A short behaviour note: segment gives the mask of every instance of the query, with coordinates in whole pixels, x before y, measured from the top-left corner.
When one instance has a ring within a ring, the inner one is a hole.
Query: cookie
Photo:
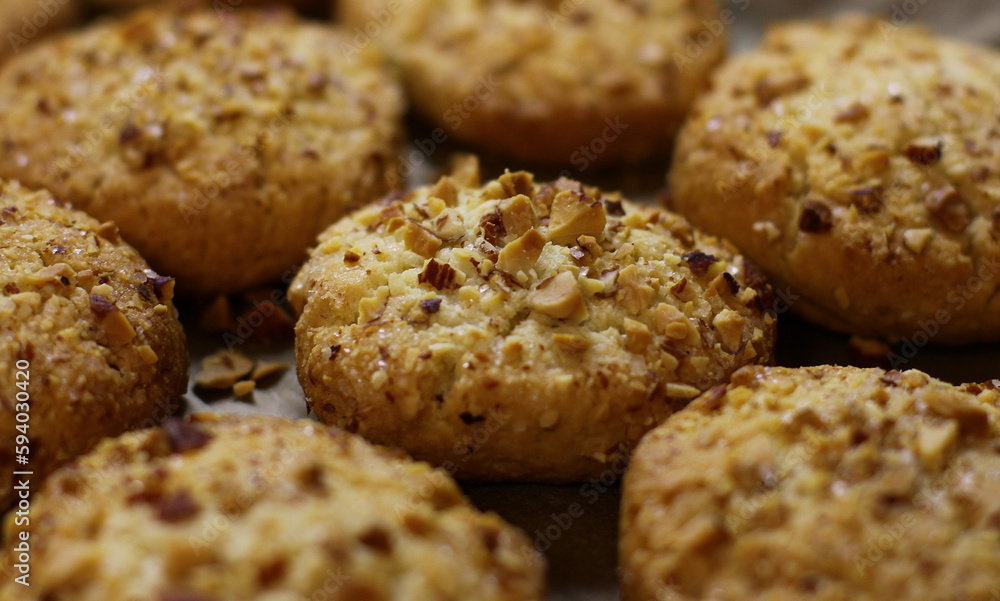
[[[80,2],[76,0],[4,0],[0,5],[0,63],[12,56],[19,54],[30,48],[41,38],[51,33],[68,27],[78,22],[80,15]]]
[[[292,6],[298,9],[313,10],[322,7],[324,3],[319,0],[90,0],[93,5],[103,9],[117,11],[125,11],[157,4],[162,6],[170,1],[176,5],[195,6],[199,5],[206,6],[211,6],[220,14],[233,13],[242,7],[253,6],[272,6],[285,5]]]
[[[721,11],[714,0],[687,0],[554,2],[531,0],[520,2],[467,2],[460,0],[338,0],[338,13],[356,35],[342,51],[349,55],[371,45],[381,45],[401,70],[412,101],[420,114],[441,130],[437,138],[454,138],[486,151],[526,161],[574,167],[581,171],[595,165],[621,161],[635,161],[666,150],[695,96],[706,86],[709,72],[725,56],[725,27],[735,16],[732,10]]]
[[[708,231],[729,239],[771,276],[776,288],[790,288],[794,311],[830,328],[868,337],[896,338],[926,335],[941,344],[1000,339],[1000,205],[996,108],[1000,101],[1000,53],[944,40],[920,29],[901,28],[868,18],[848,17],[833,21],[797,23],[772,29],[760,49],[730,62],[715,75],[713,90],[699,101],[679,138],[671,180],[674,208]]]
[[[133,248],[122,242],[113,223],[101,223],[55,202],[48,192],[32,192],[17,185],[0,182],[0,345],[0,457],[0,510],[7,508],[14,497],[13,471],[32,471],[30,480],[36,484],[55,468],[92,448],[102,438],[159,422],[174,413],[187,386],[188,359],[184,334],[172,303],[174,280],[155,274]]]
[[[1000,511],[1000,454],[996,453],[1000,424],[998,385],[954,387],[916,371],[888,372],[876,369],[817,367],[804,369],[748,368],[738,371],[730,384],[711,390],[649,434],[637,448],[623,486],[620,545],[625,601],[714,599],[720,601],[882,599],[914,600],[990,599],[1000,588],[1000,541],[996,532]]]
[[[363,205],[393,187],[395,142],[400,137],[402,102],[397,84],[383,67],[380,55],[374,49],[345,60],[337,50],[345,35],[325,26],[298,20],[285,11],[242,10],[221,16],[211,9],[175,12],[162,7],[141,11],[121,20],[110,20],[38,48],[9,62],[0,74],[0,134],[5,150],[0,157],[0,175],[51,190],[56,196],[103,220],[113,220],[154,267],[177,277],[184,294],[225,293],[275,281],[305,257],[310,242],[349,208]]]
[[[482,185],[474,168],[464,168],[438,182],[348,216],[327,231],[290,289],[290,302],[301,314],[296,330],[297,371],[311,408],[323,421],[360,433],[375,442],[400,447],[465,479],[561,482],[585,480],[601,473],[629,451],[647,430],[743,365],[771,361],[774,331],[769,288],[752,266],[727,243],[692,229],[683,219],[567,179],[540,185],[526,172],[507,173]]]
[[[447,475],[395,452],[375,448],[359,438],[312,422],[270,417],[201,415],[105,441],[93,452],[55,474],[33,501],[29,526],[17,526],[11,515],[6,522],[6,563],[14,561],[13,542],[27,531],[31,547],[31,588],[2,581],[0,595],[4,600],[59,599],[134,601],[250,599],[356,601],[360,600],[493,601],[542,601],[545,562],[531,547],[527,537],[494,515],[477,512]]]

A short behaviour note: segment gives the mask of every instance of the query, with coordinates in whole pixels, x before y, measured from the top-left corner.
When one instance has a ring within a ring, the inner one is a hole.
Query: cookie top
[[[1000,586],[1000,544],[995,533],[1000,507],[1000,456],[997,452],[1000,417],[997,385],[954,387],[916,371],[900,372],[838,367],[798,368],[747,368],[735,373],[731,384],[710,391],[648,435],[636,451],[624,484],[621,546],[626,600],[670,599],[769,600],[798,599],[988,599]]]
[[[495,434],[471,459],[461,452],[462,474],[493,478],[574,479],[600,467],[620,444],[628,448],[657,421],[743,365],[771,360],[774,330],[769,287],[731,245],[694,230],[681,218],[566,179],[539,185],[528,172],[507,173],[482,185],[475,167],[350,215],[328,230],[291,287],[289,298],[301,315],[297,328],[297,355],[306,395],[319,416],[439,463],[455,458],[454,439],[468,434],[492,409],[511,414],[503,434]],[[549,455],[536,453],[533,444],[551,447]]]
[[[1000,172],[996,165],[999,131],[997,108],[1000,101],[1000,53],[943,40],[920,29],[902,28],[868,18],[848,17],[841,20],[791,24],[773,29],[758,50],[730,62],[715,75],[713,91],[699,101],[679,139],[672,179],[673,207],[710,232],[727,237],[772,276],[777,287],[791,286],[804,299],[792,307],[824,325],[866,336],[909,336],[929,320],[938,322],[937,342],[960,342],[1000,337],[1000,297],[994,294],[1000,281]]]
[[[0,73],[0,138],[5,150],[0,159],[0,175],[45,188],[100,219],[114,219],[126,238],[158,269],[177,276],[185,293],[229,292],[275,280],[304,257],[308,243],[349,207],[363,204],[390,189],[395,181],[391,168],[403,104],[399,88],[373,48],[347,59],[336,49],[349,37],[336,29],[299,20],[286,10],[241,10],[232,13],[159,7],[110,20],[39,46],[9,62]]]
[[[103,442],[95,451],[57,473],[34,498],[31,515],[32,573],[31,598],[66,597],[114,601],[184,599],[269,599],[295,601],[319,594],[326,599],[541,600],[544,566],[523,535],[497,517],[476,512],[447,475],[392,452],[374,448],[358,438],[311,422],[279,418],[202,415]],[[12,600],[22,599],[27,588],[4,581]],[[13,541],[22,529],[8,519],[6,540]]]
[[[176,411],[176,401],[186,389],[188,361],[184,335],[172,302],[174,280],[154,274],[136,251],[122,241],[113,223],[102,224],[82,213],[63,207],[46,192],[32,192],[14,184],[0,183],[0,348],[0,438],[11,443],[0,447],[0,507],[7,507],[11,499],[11,472],[15,467],[15,437],[25,433],[31,441],[29,468],[39,479],[57,466],[88,450],[101,439],[141,425],[150,426]],[[29,396],[29,411],[16,401]],[[30,420],[16,420],[18,413],[28,413]],[[27,432],[15,428],[27,422]]]
[[[709,72],[725,56],[725,29],[716,0],[594,0],[558,3],[540,0],[471,2],[460,0],[338,0],[340,18],[363,33],[361,39],[382,46],[400,68],[417,109],[451,133],[490,152],[511,155],[521,160],[563,164],[603,135],[616,138],[588,161],[592,163],[641,158],[655,151],[663,152],[693,99],[706,86]],[[610,133],[606,130],[606,118],[619,125]]]

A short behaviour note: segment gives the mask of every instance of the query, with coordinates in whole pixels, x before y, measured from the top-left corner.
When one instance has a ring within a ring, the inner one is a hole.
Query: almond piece
[[[565,319],[577,322],[584,320],[588,314],[576,277],[571,272],[565,271],[540,283],[537,289],[532,292],[530,302],[532,308],[539,312],[558,319]]]
[[[503,175],[499,176],[498,181],[509,198],[518,195],[523,195],[530,199],[534,198],[534,184],[533,175],[525,171],[521,171],[512,173],[508,171]]]
[[[535,227],[537,223],[537,219],[533,204],[527,196],[520,194],[504,200],[500,204],[500,210],[505,233],[505,239],[508,241],[516,239],[522,236],[529,230]]]
[[[557,347],[561,350],[568,353],[582,353],[589,349],[590,345],[589,341],[585,338],[581,336],[566,334],[553,334],[553,340]]]
[[[453,209],[447,209],[440,214],[434,221],[433,231],[441,240],[452,242],[461,239],[467,232],[464,223],[460,214]]]
[[[625,317],[624,322],[624,326],[626,338],[626,347],[630,352],[638,354],[644,353],[647,348],[653,341],[653,337],[648,327],[640,322]]]
[[[522,236],[507,245],[499,254],[497,262],[497,268],[511,275],[515,275],[519,272],[528,272],[535,264],[539,258],[546,243],[546,239],[537,229],[530,229]]]
[[[720,335],[724,348],[730,352],[736,352],[739,348],[742,342],[744,329],[746,322],[744,318],[738,313],[730,309],[726,309],[717,314],[713,320],[712,325]]]
[[[691,327],[684,313],[674,306],[666,303],[661,303],[656,308],[654,314],[654,323],[658,332],[674,340],[687,340]]]
[[[429,191],[429,196],[443,200],[448,207],[455,206],[458,196],[458,192],[457,187],[453,178],[449,176],[444,176],[439,179]]]
[[[971,221],[968,208],[957,190],[951,186],[946,187],[931,191],[926,197],[926,204],[931,214],[949,230],[956,233],[964,231],[969,225]]]
[[[426,229],[413,222],[408,222],[403,228],[403,240],[407,249],[428,258],[433,257],[442,245],[442,240]]]
[[[558,194],[553,201],[550,217],[548,234],[550,240],[557,244],[568,245],[575,244],[580,236],[588,235],[600,239],[607,224],[607,216],[603,203],[592,198],[571,190],[565,190]]]
[[[618,287],[616,298],[630,314],[636,315],[645,309],[650,307],[655,297],[655,292],[653,288],[643,283],[639,269],[634,265],[630,265],[619,272],[617,283]]]
[[[228,351],[221,351],[205,358],[202,362],[202,370],[195,379],[195,385],[202,388],[223,390],[231,388],[239,381],[251,373],[254,368],[254,361],[239,353]]]

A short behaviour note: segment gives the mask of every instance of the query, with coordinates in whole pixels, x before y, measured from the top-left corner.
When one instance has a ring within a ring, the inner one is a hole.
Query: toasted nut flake
[[[667,383],[664,387],[665,395],[669,398],[694,398],[700,395],[701,391],[693,386],[675,383]]]
[[[546,239],[537,229],[530,229],[524,235],[510,243],[498,255],[497,268],[511,275],[515,275],[519,272],[528,272],[535,264],[539,258],[546,243]]]
[[[911,251],[918,254],[922,253],[933,234],[933,230],[929,228],[916,229],[906,230],[903,234],[904,245]]]
[[[409,223],[407,219],[401,216],[399,217],[394,217],[387,222],[386,227],[386,231],[389,233],[393,233],[401,228],[405,226]]]
[[[742,342],[744,329],[746,322],[744,318],[738,313],[730,309],[725,309],[714,317],[712,324],[715,329],[720,335],[724,348],[730,352],[736,352],[739,348]]]
[[[657,331],[671,339],[678,340],[684,340],[688,338],[691,327],[687,320],[686,316],[678,309],[672,305],[666,303],[662,303],[657,306],[654,315],[654,323]]]
[[[962,232],[967,228],[971,221],[968,208],[955,187],[949,186],[929,192],[925,200],[930,213],[948,229],[953,232]]]
[[[288,363],[280,362],[266,362],[262,363],[259,363],[254,369],[249,378],[254,381],[259,381],[264,380],[273,376],[284,372],[288,370],[290,366]]]
[[[530,301],[532,308],[539,312],[558,319],[565,319],[578,322],[587,318],[587,310],[575,276],[570,272],[566,271],[544,281],[531,294]]]
[[[616,298],[630,314],[636,315],[645,309],[650,307],[655,297],[655,290],[643,282],[639,269],[634,265],[630,265],[619,272],[617,281],[618,287]]]
[[[638,354],[643,353],[652,342],[653,338],[652,334],[647,326],[642,323],[625,317],[624,322],[624,326],[626,338],[626,346],[630,352]]]
[[[448,264],[440,262],[435,259],[431,259],[426,264],[423,270],[418,276],[418,283],[423,284],[427,283],[439,290],[454,289],[460,287],[458,272]]]
[[[503,218],[499,210],[485,213],[480,220],[479,227],[481,231],[481,235],[484,240],[494,246],[499,246],[505,235],[505,231]]]
[[[233,393],[235,396],[242,397],[250,396],[257,387],[257,383],[252,380],[243,380],[234,384],[233,385]]]
[[[888,169],[891,163],[889,154],[887,150],[883,148],[873,148],[861,152],[855,159],[855,165],[861,173],[867,176],[873,176],[881,173]]]
[[[389,296],[389,286],[380,286],[376,291],[375,296],[363,299],[358,303],[359,311],[359,318],[357,324],[362,325],[370,322],[380,317],[385,310],[386,302]]]
[[[44,268],[33,274],[22,276],[23,283],[36,286],[43,286],[50,283],[55,283],[63,285],[69,285],[77,274],[67,263],[57,263]]]
[[[481,186],[481,173],[479,161],[475,155],[467,154],[454,156],[450,162],[450,167],[451,177],[457,185],[465,187],[477,187]]]
[[[120,240],[119,230],[113,220],[100,224],[96,230],[97,235],[114,244],[117,244]]]
[[[534,199],[534,184],[533,175],[527,172],[521,171],[512,173],[508,171],[498,179],[507,197],[512,197],[518,195],[524,195],[530,199]]]
[[[533,204],[527,196],[521,194],[501,201],[500,210],[507,241],[521,237],[529,230],[536,226],[537,220]]]
[[[792,94],[805,88],[810,84],[810,80],[805,76],[797,73],[773,73],[755,83],[754,92],[759,106],[764,107],[780,97]]]
[[[856,123],[867,119],[870,114],[869,109],[861,103],[855,102],[851,106],[837,114],[834,119],[836,123]]]
[[[929,424],[922,424],[919,428],[917,444],[917,451],[922,461],[935,470],[945,462],[951,449],[959,434],[958,424],[954,421],[948,421],[943,423],[933,425]]]
[[[701,252],[692,252],[684,255],[682,259],[687,262],[693,274],[699,277],[706,275],[711,267],[717,260],[715,256],[706,254]]]
[[[550,217],[548,234],[550,240],[557,244],[568,245],[574,244],[579,237],[585,235],[601,238],[607,223],[607,217],[603,203],[574,191],[567,190],[558,193],[553,201]]]
[[[406,248],[411,251],[426,257],[433,257],[442,245],[442,240],[426,229],[413,222],[408,222],[403,229],[403,238]]]
[[[821,234],[830,232],[833,225],[831,209],[824,203],[817,201],[804,201],[799,220],[799,229],[804,232],[815,234]]]
[[[921,138],[910,143],[905,149],[905,154],[910,161],[916,164],[924,166],[930,166],[936,164],[941,161],[943,150],[943,141],[937,138],[927,137],[929,138]]]
[[[551,429],[555,427],[559,421],[560,415],[558,411],[552,409],[544,412],[540,417],[539,425],[543,429]]]
[[[619,263],[632,263],[635,259],[634,255],[635,247],[631,242],[623,244],[614,252],[613,257],[614,262]]]
[[[595,259],[600,258],[603,254],[603,249],[594,237],[585,235],[578,238],[577,242],[589,255]]]
[[[553,334],[553,340],[557,347],[561,350],[568,353],[582,353],[590,348],[590,342],[585,338],[581,336],[566,334],[557,334]]]
[[[442,176],[429,191],[429,196],[441,199],[448,206],[455,206],[458,198],[458,193],[454,178],[449,176]]]
[[[195,379],[195,384],[202,388],[223,390],[228,389],[251,373],[254,368],[254,361],[239,353],[224,350],[207,357],[202,361],[202,370]]]
[[[466,235],[466,229],[461,216],[458,212],[452,209],[448,209],[443,212],[434,220],[433,225],[434,231],[437,236],[443,240],[450,242],[457,241]]]
[[[148,365],[152,365],[158,362],[158,356],[156,352],[148,345],[141,345],[137,350],[141,359]]]
[[[147,277],[147,283],[152,284],[154,293],[161,302],[165,303],[170,301],[174,298],[176,282],[174,278],[166,276],[162,276],[151,270],[146,270],[142,273]]]

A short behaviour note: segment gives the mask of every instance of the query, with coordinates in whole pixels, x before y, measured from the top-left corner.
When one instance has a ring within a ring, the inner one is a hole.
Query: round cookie
[[[56,0],[45,2],[38,0],[3,0],[0,4],[0,63],[15,55],[19,54],[34,45],[39,38],[74,24],[80,19],[80,4],[78,0]]]
[[[84,601],[148,601],[248,599],[279,601],[324,600],[541,601],[544,596],[544,562],[524,535],[494,515],[477,512],[446,474],[393,452],[371,446],[359,438],[312,422],[279,418],[199,415],[188,421],[172,420],[160,428],[136,432],[105,442],[88,455],[54,475],[33,501],[30,526],[18,527],[10,515],[6,524],[5,563],[14,560],[13,543],[23,531],[30,533],[32,570],[30,590],[5,578],[0,585],[0,598],[10,601],[57,598]]]
[[[313,10],[325,4],[319,0],[90,0],[92,5],[105,9],[119,11],[131,10],[152,5],[163,5],[170,2],[191,6],[211,6],[221,14],[232,13],[245,6],[273,6],[286,5],[301,9]]]
[[[628,452],[645,432],[709,387],[725,381],[741,365],[771,361],[774,331],[769,288],[731,245],[691,229],[683,219],[565,179],[541,186],[526,172],[509,173],[481,186],[476,171],[467,167],[435,184],[352,214],[325,232],[312,256],[293,283],[288,297],[301,314],[296,331],[298,374],[311,408],[322,420],[359,433],[377,443],[400,447],[466,479],[562,482],[586,480],[597,475]]]
[[[732,61],[715,74],[713,90],[699,101],[679,138],[670,182],[674,208],[708,231],[728,238],[769,274],[777,288],[790,287],[802,299],[792,305],[795,311],[827,327],[864,336],[895,338],[922,331],[940,343],[959,343],[1000,338],[1000,211],[997,106],[1000,102],[1000,53],[943,40],[919,29],[902,28],[867,18],[851,17],[828,22],[790,24],[772,30],[758,50]]]
[[[100,219],[115,219],[127,241],[135,245],[155,268],[176,275],[185,293],[213,294],[235,291],[276,280],[305,256],[309,242],[351,207],[360,206],[388,190],[395,183],[394,152],[400,133],[401,93],[373,49],[345,59],[337,49],[346,36],[328,27],[297,20],[289,12],[241,10],[222,18],[211,9],[175,12],[162,7],[140,11],[120,20],[110,20],[38,48],[9,62],[0,74],[0,134],[5,150],[0,156],[0,174],[50,191]]]
[[[153,273],[135,250],[121,241],[113,223],[102,224],[57,202],[46,192],[31,192],[15,184],[0,183],[0,338],[0,441],[0,510],[6,509],[14,498],[13,470],[34,472],[29,479],[36,484],[55,468],[92,448],[101,439],[136,427],[151,426],[174,413],[187,384],[188,359],[184,334],[172,304],[173,280]],[[14,463],[20,455],[28,458],[26,466]]]
[[[723,58],[726,50],[724,15],[715,0],[684,0],[555,2],[546,0],[469,2],[462,0],[338,0],[339,15],[355,32],[352,44],[344,47],[345,54],[373,44],[381,45],[402,71],[410,97],[419,113],[450,136],[490,152],[539,163],[573,166],[581,170],[602,163],[637,160],[666,151],[696,95],[706,87],[709,73]]]
[[[1000,426],[997,385],[954,387],[916,371],[900,372],[834,367],[802,369],[748,368],[736,372],[730,385],[711,390],[649,434],[637,447],[623,486],[620,546],[625,601],[714,599],[719,601],[854,600],[944,601],[954,599],[989,599],[1000,587],[1000,541],[996,532],[1000,511],[1000,454],[996,453]]]

